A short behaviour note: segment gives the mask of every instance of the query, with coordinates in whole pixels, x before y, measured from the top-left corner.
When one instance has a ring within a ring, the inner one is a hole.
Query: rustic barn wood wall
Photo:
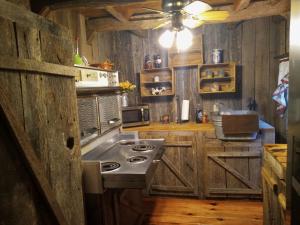
[[[2,96],[6,96],[15,117],[24,129],[24,133],[28,136],[38,158],[43,166],[41,174],[45,174],[57,201],[68,224],[84,225],[84,219],[81,177],[81,164],[78,121],[74,77],[57,75],[54,71],[56,64],[72,66],[72,54],[73,48],[71,36],[68,31],[24,9],[28,7],[30,1],[13,0],[19,5],[12,4],[6,1],[0,0],[1,13],[0,18],[0,55],[1,59],[0,80],[0,88]],[[50,210],[40,194],[28,168],[16,150],[15,144],[9,137],[8,130],[1,126],[0,133],[0,192],[1,196],[0,207],[0,224],[55,224]],[[8,65],[19,67],[23,65],[30,67],[35,65],[39,72],[11,70],[6,69]],[[40,72],[46,69],[45,65],[52,67],[47,72]],[[0,118],[2,126],[4,118]],[[22,1],[26,4],[21,5]]]
[[[235,61],[238,65],[238,93],[227,95],[219,95],[201,96],[197,93],[196,84],[197,68],[192,68],[176,69],[176,95],[180,95],[180,99],[189,99],[191,102],[190,119],[194,120],[195,109],[198,104],[207,112],[212,111],[212,107],[215,102],[224,102],[225,108],[236,109],[247,109],[249,102],[249,98],[255,98],[258,105],[257,109],[262,119],[275,126],[277,131],[278,141],[284,141],[286,133],[285,119],[281,119],[275,112],[275,105],[271,98],[272,94],[276,87],[278,72],[278,60],[273,57],[285,53],[288,48],[288,37],[289,23],[283,17],[275,16],[228,24],[206,25],[194,31],[203,33],[204,53],[204,59],[206,64],[211,62],[210,52],[214,48],[220,48],[224,49],[224,61]],[[93,49],[94,53],[94,61],[102,61],[107,58],[113,61],[120,72],[120,76],[121,80],[129,80],[133,82],[138,83],[139,78],[138,73],[142,70],[144,57],[146,55],[161,54],[163,61],[163,66],[167,66],[167,51],[159,47],[158,40],[161,31],[157,31],[149,30],[144,33],[146,37],[142,38],[128,32],[112,32],[98,33],[96,42],[97,50]],[[160,116],[164,114],[170,114],[174,119],[174,98],[167,98],[159,98],[143,99],[143,103],[149,103],[151,106],[151,119],[154,121],[159,121]],[[139,93],[136,91],[130,95],[131,103],[140,102]]]

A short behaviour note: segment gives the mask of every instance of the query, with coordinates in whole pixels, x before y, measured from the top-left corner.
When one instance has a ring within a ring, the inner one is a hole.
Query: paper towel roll
[[[183,100],[182,104],[181,119],[182,121],[186,121],[189,120],[189,100]]]

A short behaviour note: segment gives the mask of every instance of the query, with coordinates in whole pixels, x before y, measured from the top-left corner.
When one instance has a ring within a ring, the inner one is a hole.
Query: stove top
[[[101,165],[101,173],[104,183],[104,187],[111,188],[145,188],[149,179],[152,178],[155,169],[164,151],[163,147],[164,139],[119,139],[114,142],[110,140],[113,144],[109,145],[105,144],[105,143],[98,146],[89,152],[83,155],[82,159],[86,161],[100,161]],[[102,147],[106,145],[106,149]]]

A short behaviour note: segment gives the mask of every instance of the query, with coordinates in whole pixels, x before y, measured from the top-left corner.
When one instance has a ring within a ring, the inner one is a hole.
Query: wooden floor
[[[144,218],[143,225],[179,225],[183,224],[190,225],[263,225],[263,216],[262,203],[257,201],[241,200],[223,200],[225,201],[187,199],[173,198],[151,198],[144,199],[146,214]]]

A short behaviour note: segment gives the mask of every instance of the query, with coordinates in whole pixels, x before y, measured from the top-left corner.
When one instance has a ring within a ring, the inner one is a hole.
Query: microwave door
[[[136,110],[124,110],[122,113],[122,117],[123,123],[135,123],[142,122],[144,120],[143,117],[143,110],[139,109],[134,109]]]

